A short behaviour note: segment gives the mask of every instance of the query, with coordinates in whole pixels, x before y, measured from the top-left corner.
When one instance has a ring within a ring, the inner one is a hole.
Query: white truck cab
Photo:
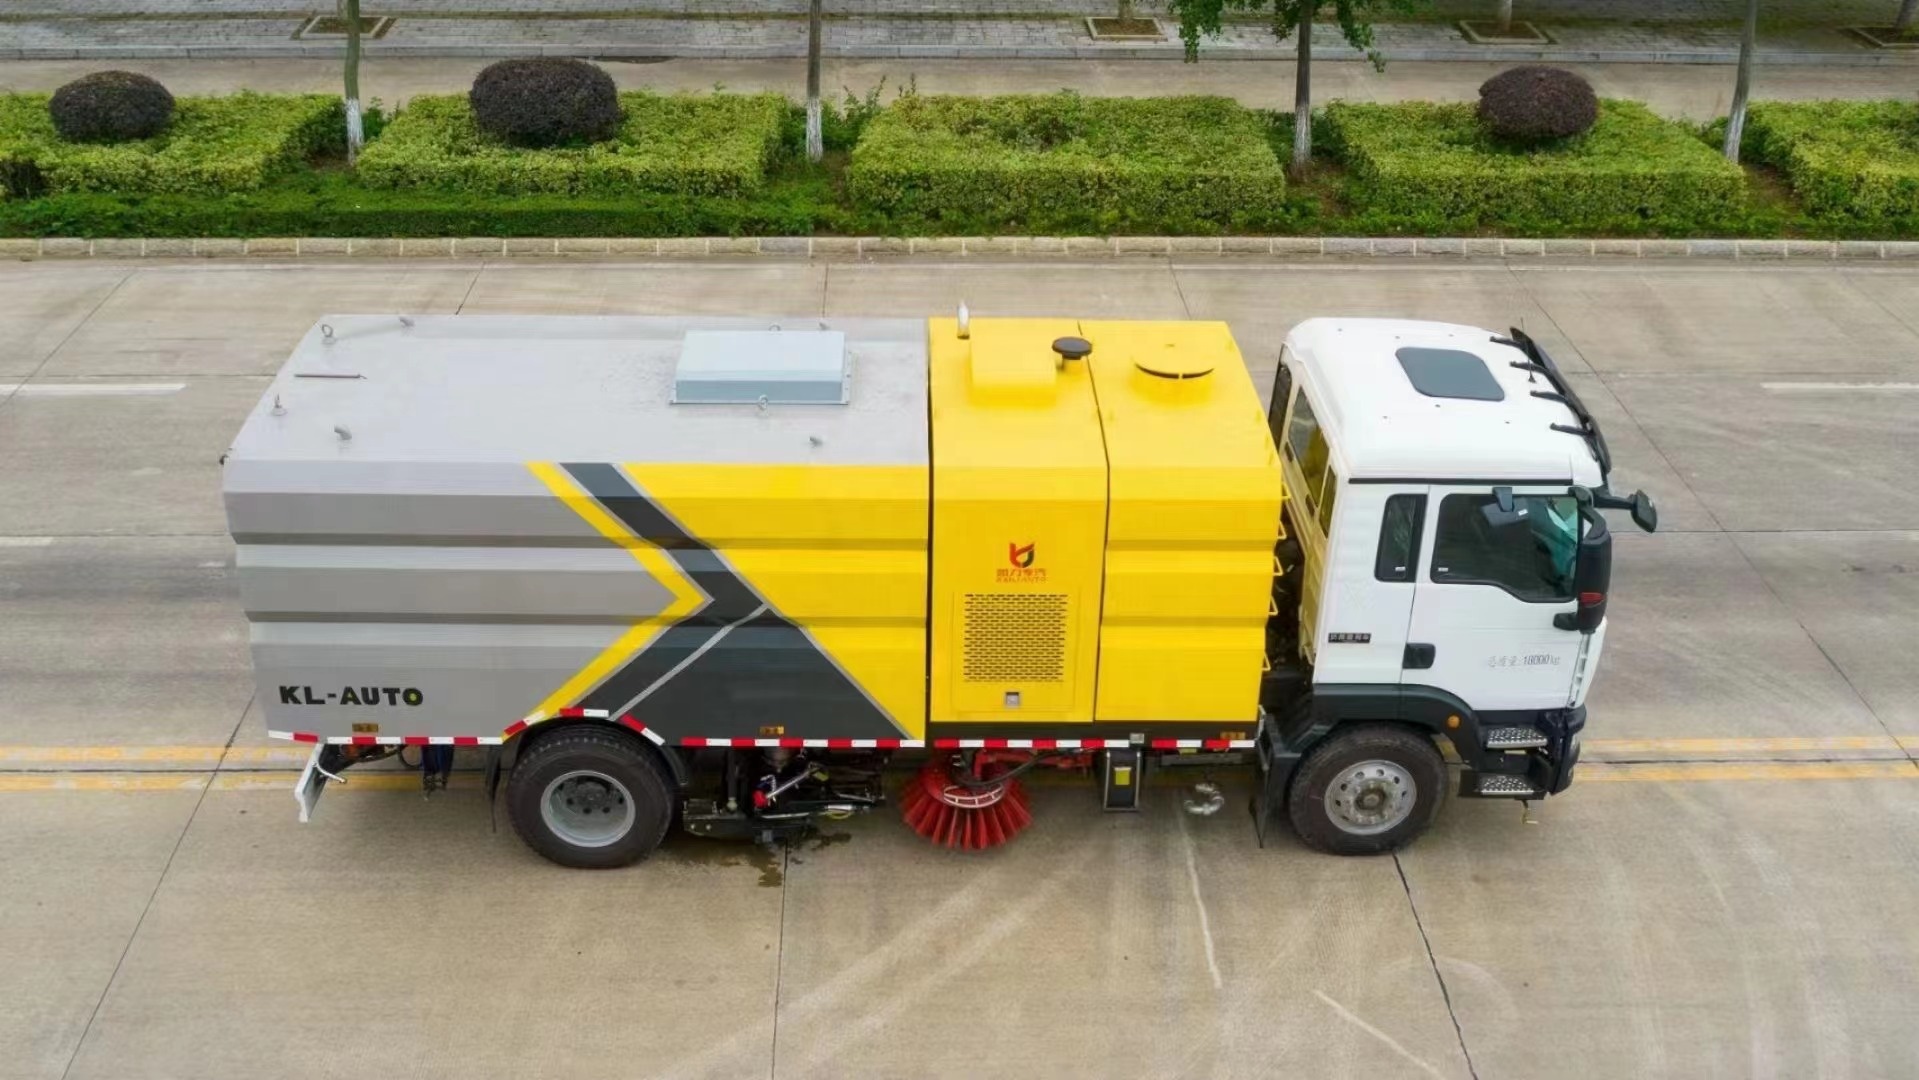
[[[1657,514],[1643,492],[1627,500],[1607,491],[1610,454],[1596,423],[1552,361],[1525,335],[1436,322],[1319,318],[1300,323],[1285,339],[1269,417],[1283,463],[1287,491],[1283,586],[1276,609],[1298,611],[1290,642],[1302,668],[1274,693],[1268,765],[1286,774],[1294,752],[1337,744],[1330,736],[1355,721],[1391,723],[1450,740],[1465,766],[1460,793],[1469,796],[1534,798],[1562,791],[1571,779],[1586,696],[1603,647],[1611,538],[1599,508],[1627,509],[1650,532]],[[1389,797],[1379,815],[1331,805],[1331,825],[1395,833]],[[1368,770],[1385,774],[1385,791],[1413,785],[1384,755],[1342,778],[1364,787]]]

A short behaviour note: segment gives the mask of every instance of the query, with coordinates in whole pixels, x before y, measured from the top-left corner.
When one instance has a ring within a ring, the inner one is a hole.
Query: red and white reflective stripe
[[[922,740],[888,739],[815,739],[800,738],[686,737],[678,740],[679,745],[688,747],[781,748],[876,749],[920,749],[928,745]]]
[[[939,749],[1020,749],[1073,750],[1124,749],[1133,746],[1129,739],[1000,739],[939,739],[934,741],[933,746]]]
[[[1125,749],[1135,745],[1127,739],[942,739],[932,740],[768,737],[683,737],[672,742],[690,748],[787,748],[900,750],[905,749],[999,749],[1072,750]],[[499,736],[389,736],[359,735],[323,737],[311,732],[267,731],[270,738],[310,744],[321,743],[337,745],[478,746],[500,745],[540,720],[529,718],[517,722]],[[1145,748],[1162,751],[1183,750],[1248,750],[1255,747],[1254,740],[1180,739],[1150,739]],[[631,715],[620,717],[619,724],[664,747],[670,741]],[[571,710],[556,715],[606,718],[606,710]]]
[[[436,745],[465,746],[498,745],[505,740],[501,737],[449,736],[389,736],[357,735],[324,737],[308,732],[270,731],[266,733],[272,738],[304,743],[321,743],[333,745],[355,745],[364,746],[387,745],[422,746]]]
[[[549,719],[560,718],[574,719],[579,718],[606,719],[610,717],[610,711],[603,709],[563,708],[550,715],[536,713],[527,715],[506,728],[502,734],[502,738],[509,739],[519,734],[531,726]]]
[[[665,740],[659,735],[651,730],[643,723],[630,714],[621,717],[618,723],[642,735],[656,745],[665,745]]]

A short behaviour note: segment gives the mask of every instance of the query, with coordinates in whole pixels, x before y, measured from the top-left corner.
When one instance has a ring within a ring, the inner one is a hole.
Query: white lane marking
[[[1192,892],[1196,907],[1205,950],[1207,964],[1214,988],[1218,990],[1223,989],[1223,980],[1217,963],[1214,939],[1211,934],[1208,912],[1204,902],[1196,866],[1195,850],[1186,821],[1186,815],[1176,808],[1174,814],[1178,824]]]
[[[1431,1064],[1417,1057],[1384,1032],[1358,1016],[1318,989],[1314,989],[1313,994],[1342,1017],[1373,1036],[1386,1046],[1431,1076],[1444,1079],[1443,1074]]]
[[[54,538],[50,536],[0,536],[0,547],[41,547],[50,546],[53,542]]]
[[[0,383],[0,393],[8,393],[20,397],[70,397],[163,396],[183,391],[185,383],[134,384],[130,383],[77,383],[57,384],[35,383],[24,384],[12,383]]]
[[[1844,382],[1767,382],[1761,384],[1762,389],[1777,392],[1858,392],[1881,393],[1919,392],[1919,382],[1848,383]]]

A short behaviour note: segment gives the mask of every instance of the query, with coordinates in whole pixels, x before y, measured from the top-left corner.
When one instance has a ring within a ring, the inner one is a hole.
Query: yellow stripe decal
[[[638,536],[608,513],[563,470],[553,463],[534,462],[527,466],[558,498],[605,537],[627,551],[650,574],[672,593],[675,600],[660,614],[635,623],[599,655],[536,706],[536,714],[546,718],[571,705],[649,643],[661,631],[705,602],[705,596],[659,547]]]

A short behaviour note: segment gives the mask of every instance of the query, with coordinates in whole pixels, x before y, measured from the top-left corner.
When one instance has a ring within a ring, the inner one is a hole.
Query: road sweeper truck
[[[1289,333],[1265,403],[1223,323],[973,318],[918,320],[611,317],[333,316],[312,328],[246,421],[224,462],[224,494],[268,734],[313,747],[296,792],[302,818],[350,768],[395,755],[435,789],[466,746],[523,840],[565,866],[610,867],[644,858],[674,826],[705,836],[773,840],[897,800],[910,826],[940,844],[971,849],[1003,843],[1032,820],[1021,777],[1038,768],[1081,773],[1110,810],[1136,809],[1146,770],[1193,759],[1252,770],[1256,827],[1287,820],[1307,846],[1342,855],[1391,850],[1426,829],[1451,784],[1470,798],[1543,799],[1570,785],[1605,634],[1612,508],[1653,529],[1651,501],[1609,491],[1610,452],[1596,422],[1551,359],[1525,334],[1409,320],[1311,319]]]

